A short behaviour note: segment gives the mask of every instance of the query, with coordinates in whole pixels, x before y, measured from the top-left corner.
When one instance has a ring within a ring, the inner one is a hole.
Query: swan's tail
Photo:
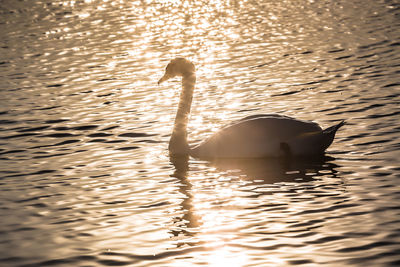
[[[343,119],[339,124],[332,126],[326,129],[322,132],[324,140],[323,145],[323,151],[325,151],[332,143],[336,134],[337,130],[345,124],[345,122]]]

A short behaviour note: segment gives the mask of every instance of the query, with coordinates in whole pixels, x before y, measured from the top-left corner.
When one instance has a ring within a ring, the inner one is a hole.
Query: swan
[[[251,115],[226,126],[210,137],[196,146],[190,147],[187,140],[187,127],[196,79],[195,68],[194,64],[185,58],[175,58],[166,66],[165,73],[158,82],[159,85],[163,82],[176,76],[182,76],[182,90],[179,103],[172,134],[169,143],[169,151],[171,155],[189,155],[195,158],[259,158],[266,157],[309,156],[322,155],[325,151],[332,143],[336,132],[344,123],[343,121],[324,130],[315,122],[300,120],[283,115],[269,114]]]

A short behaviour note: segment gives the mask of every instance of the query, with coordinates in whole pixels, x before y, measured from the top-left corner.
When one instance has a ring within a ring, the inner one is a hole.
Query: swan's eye
[[[166,68],[166,73],[171,76],[175,76],[176,74],[176,67],[174,65],[168,64]]]

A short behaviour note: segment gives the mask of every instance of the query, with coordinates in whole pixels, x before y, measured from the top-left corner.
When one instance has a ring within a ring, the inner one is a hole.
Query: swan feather
[[[284,155],[285,151],[282,150],[281,144],[286,143],[290,148],[292,155],[301,155],[311,140],[317,139],[322,132],[321,127],[316,123],[296,119],[286,116],[275,114],[262,114],[250,116],[239,121],[224,128],[197,146],[191,149],[193,155],[199,157],[235,158],[236,157],[256,157],[279,156]],[[299,146],[296,142],[307,141],[306,146]],[[313,153],[311,151],[306,154]]]
[[[183,58],[175,58],[167,66],[164,76],[159,80],[158,84],[176,76],[181,76],[183,89],[181,95],[173,132],[169,144],[169,150],[171,154],[183,154],[203,158],[253,158],[283,156],[301,156],[322,155],[333,141],[337,130],[345,123],[343,121],[324,130],[316,123],[309,121],[305,121],[282,115],[274,114],[261,114],[248,116],[225,127],[198,145],[190,148],[187,142],[187,126],[192,100],[192,96],[196,81],[195,70],[193,63]]]

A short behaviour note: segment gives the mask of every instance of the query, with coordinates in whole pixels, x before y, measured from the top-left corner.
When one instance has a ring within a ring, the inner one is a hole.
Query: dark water
[[[323,265],[334,266],[400,266],[400,260],[400,6],[398,1],[383,0],[303,1],[20,1],[2,0],[0,4],[0,212],[0,266],[256,266]],[[347,120],[324,159],[286,162],[278,159],[201,161],[183,158],[169,158],[167,148],[181,85],[176,81],[159,87],[156,83],[169,59],[183,55],[196,63],[198,78],[189,128],[190,140],[196,143],[231,121],[256,113],[278,113],[315,121],[326,127],[342,119]]]

